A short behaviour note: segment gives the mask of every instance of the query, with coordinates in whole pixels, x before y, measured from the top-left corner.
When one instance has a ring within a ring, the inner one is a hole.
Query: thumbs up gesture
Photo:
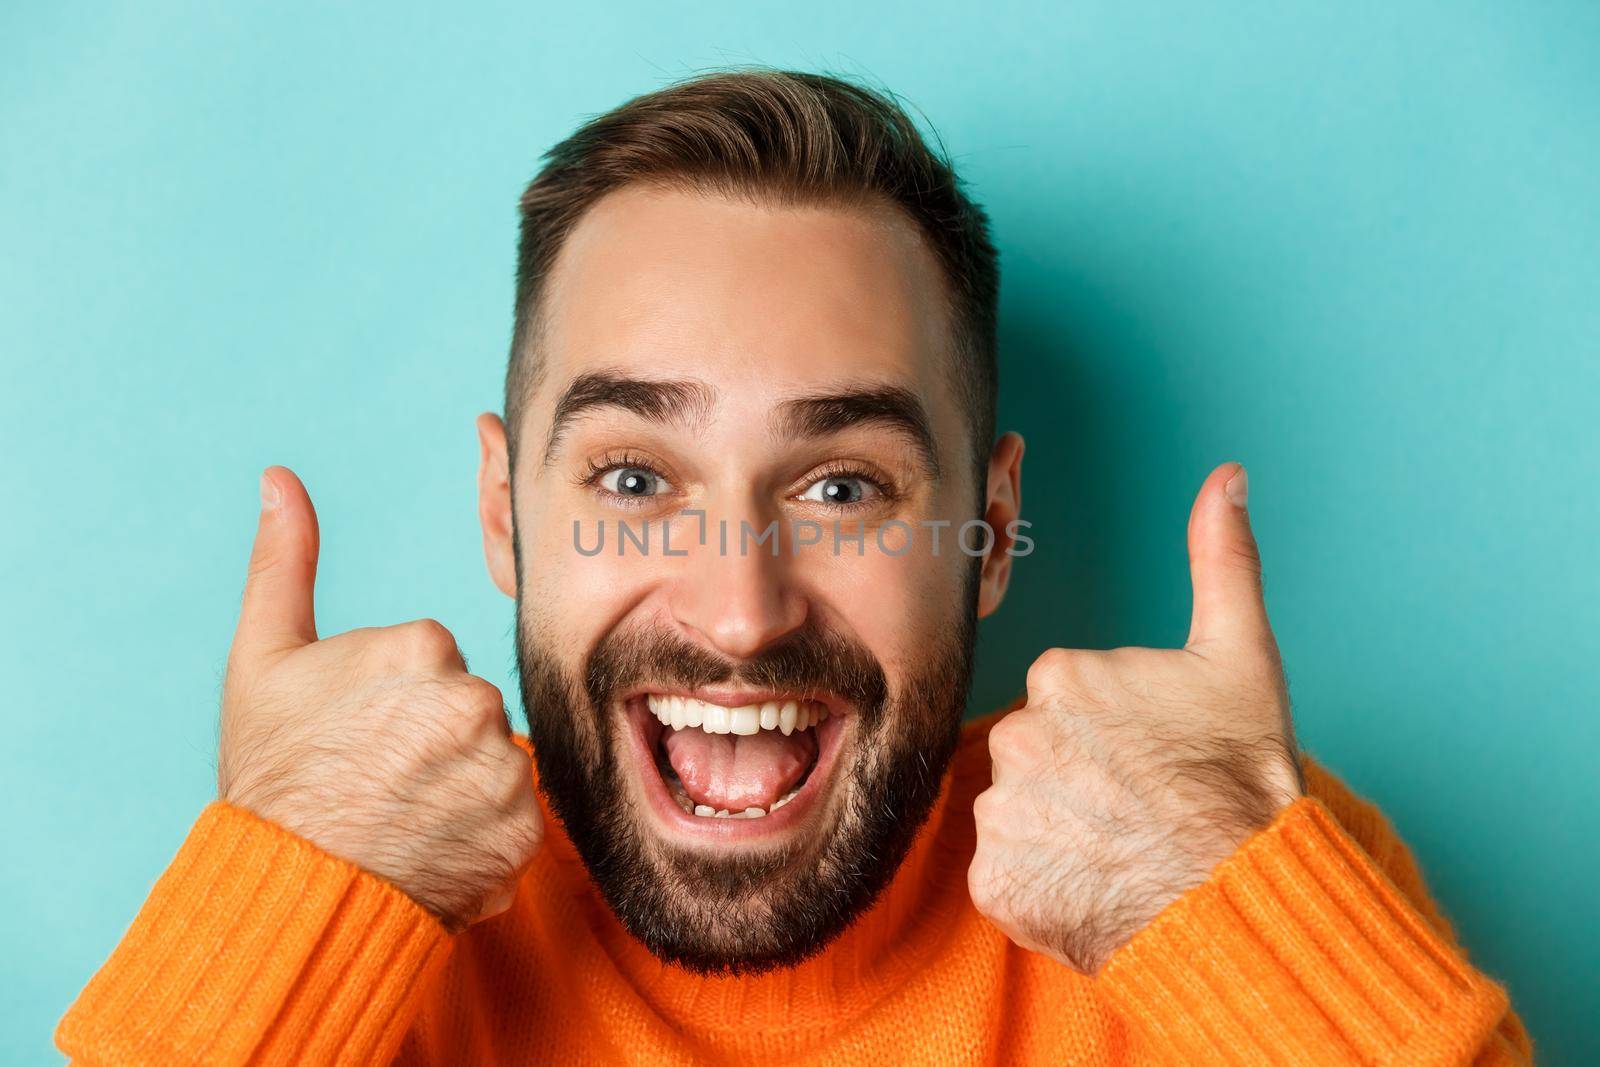
[[[220,796],[395,884],[454,931],[509,908],[515,884],[543,839],[529,756],[512,741],[501,692],[495,685],[469,673],[450,631],[432,619],[354,630],[319,640],[314,619],[313,596],[319,541],[315,510],[300,480],[285,467],[268,467],[262,478],[262,509],[223,688],[218,772]]]
[[[967,883],[976,908],[1017,943],[1091,975],[1169,902],[1205,880],[1213,868],[1303,792],[1293,738],[1286,684],[1262,597],[1259,557],[1246,510],[1246,472],[1230,462],[1210,472],[1193,506],[1187,531],[1194,601],[1190,634],[1183,649],[1047,650],[1027,672],[1027,704],[995,723],[988,738],[994,783],[973,802],[977,844]]]

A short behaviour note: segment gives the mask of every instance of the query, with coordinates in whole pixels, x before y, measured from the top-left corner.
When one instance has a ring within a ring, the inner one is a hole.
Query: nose
[[[736,521],[730,522],[725,551],[714,525],[704,545],[691,546],[672,583],[669,600],[674,620],[715,650],[730,658],[747,659],[804,625],[807,612],[806,600],[790,579],[791,549],[780,541],[778,554],[774,555],[771,542],[756,545],[753,534],[742,552]]]

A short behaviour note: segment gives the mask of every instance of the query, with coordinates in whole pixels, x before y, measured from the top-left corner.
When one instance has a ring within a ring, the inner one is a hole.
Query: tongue
[[[813,730],[803,730],[787,736],[771,729],[752,735],[710,734],[695,728],[675,730],[665,729],[663,742],[669,762],[690,798],[697,804],[706,804],[718,810],[742,811],[750,807],[768,808],[789,791],[815,761],[817,749]]]

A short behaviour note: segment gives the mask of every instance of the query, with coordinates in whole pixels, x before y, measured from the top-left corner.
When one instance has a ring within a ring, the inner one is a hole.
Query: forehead
[[[540,358],[544,364],[536,409],[577,375],[601,369],[660,378],[696,378],[710,383],[728,403],[758,403],[777,394],[825,388],[843,381],[895,384],[916,391],[941,425],[941,415],[952,415],[946,289],[941,267],[909,218],[892,206],[856,207],[766,205],[687,190],[635,185],[612,192],[592,206],[569,235],[546,283]]]

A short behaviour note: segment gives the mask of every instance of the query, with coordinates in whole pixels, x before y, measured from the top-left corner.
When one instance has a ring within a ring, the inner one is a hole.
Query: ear
[[[496,586],[509,597],[516,597],[515,560],[508,450],[504,425],[499,416],[490,411],[477,416],[476,424],[480,447],[480,465],[478,475],[478,508],[483,537],[483,544],[488,571]]]
[[[998,609],[1008,586],[1012,560],[1019,538],[1019,530],[1014,524],[1020,517],[1020,475],[1024,446],[1023,438],[1015,432],[1006,432],[996,442],[989,461],[987,499],[984,519],[994,534],[993,543],[983,562],[978,603],[978,617],[986,617]],[[1031,538],[1020,537],[1031,546]]]

